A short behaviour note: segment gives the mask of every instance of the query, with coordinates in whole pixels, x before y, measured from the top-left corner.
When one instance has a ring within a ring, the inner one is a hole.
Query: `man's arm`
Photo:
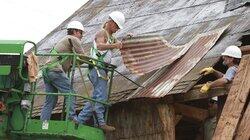
[[[222,77],[212,82],[208,82],[202,86],[201,90],[199,90],[203,93],[207,93],[209,89],[214,87],[223,86],[229,82],[231,82],[233,79],[236,73],[237,68],[233,67],[230,67],[225,74],[224,76],[222,73]],[[220,77],[220,73],[216,73],[219,75]]]
[[[221,72],[216,70],[215,69],[213,74],[217,77],[215,78],[222,78],[224,74]]]
[[[74,51],[79,54],[84,54],[85,53],[81,45],[80,39],[79,41],[77,38],[70,38],[69,42],[71,39],[72,46],[70,47],[73,47]]]
[[[107,44],[106,41],[107,43],[107,38],[108,38],[105,32],[103,31],[101,31],[97,33],[95,37],[95,40],[98,50],[102,51],[104,50],[113,49],[118,48],[116,49],[121,49],[122,47],[122,43],[120,42],[119,41],[113,44]]]
[[[210,89],[214,87],[223,86],[227,83],[229,82],[226,78],[222,77],[223,78],[220,78],[212,82],[208,82],[201,87],[200,92],[203,93],[207,93],[209,90]]]
[[[215,78],[219,78],[223,77],[223,73],[220,72],[216,70],[211,67],[206,67],[208,68],[203,68],[199,73],[203,75],[213,74],[213,75],[217,77]]]
[[[74,49],[75,53],[85,55],[85,53],[81,45],[80,39],[79,41],[77,38],[69,38],[68,40],[71,46],[72,47],[74,47],[71,49]],[[83,56],[79,56],[80,59],[85,59],[85,57]],[[82,64],[84,62],[80,62],[78,61],[79,64]]]
[[[226,85],[229,81],[225,78],[221,77],[223,78],[220,78],[210,83],[210,86],[211,88],[216,87],[222,86]]]

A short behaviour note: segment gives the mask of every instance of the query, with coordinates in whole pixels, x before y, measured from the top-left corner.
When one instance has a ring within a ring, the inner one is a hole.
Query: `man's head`
[[[120,29],[123,29],[125,22],[125,17],[123,13],[118,11],[115,11],[109,14],[109,20],[105,23],[104,27],[107,27],[109,31],[110,30],[113,34],[114,33]]]
[[[72,35],[80,39],[81,41],[82,36],[84,33],[84,28],[81,22],[77,21],[72,21],[68,24],[67,29],[67,33],[68,35]]]
[[[227,47],[225,51],[222,53],[223,59],[224,61],[222,62],[228,66],[234,65],[236,64],[238,65],[242,56],[242,54],[240,48],[239,48],[236,46],[231,46]]]

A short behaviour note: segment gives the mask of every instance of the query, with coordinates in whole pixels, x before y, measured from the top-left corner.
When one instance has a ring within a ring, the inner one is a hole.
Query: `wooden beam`
[[[175,120],[175,127],[177,125],[182,118],[182,115],[176,115]]]
[[[159,114],[160,119],[163,125],[164,130],[163,137],[164,140],[166,139],[167,140],[175,140],[175,113],[173,105],[170,105],[162,103],[161,104],[157,104],[157,107]]]
[[[243,55],[248,54],[250,54],[250,45],[248,45],[240,47],[241,50]]]
[[[180,114],[189,118],[196,119],[194,120],[200,121],[204,121],[209,115],[209,114],[208,110],[203,109],[187,105],[176,103],[174,105],[176,113]]]
[[[204,94],[200,92],[200,87],[201,89],[202,85],[197,85],[188,92],[184,94],[177,94],[173,95],[173,98],[172,96],[174,102],[183,102],[195,100],[202,99],[210,98],[214,97],[219,96],[227,95],[230,85],[226,85],[225,87],[218,87],[211,89],[210,90],[207,94]]]
[[[235,140],[249,140],[250,138],[250,120],[249,122],[250,118],[250,105],[249,102],[246,110],[244,114],[242,119],[241,120],[240,124],[237,130]]]
[[[243,111],[243,109],[248,97],[250,88],[250,55],[244,55],[239,66],[239,69],[235,77],[230,90],[225,104],[220,118],[215,131],[213,138],[213,140],[220,140],[224,139],[228,140],[232,140],[234,135],[241,116]]]

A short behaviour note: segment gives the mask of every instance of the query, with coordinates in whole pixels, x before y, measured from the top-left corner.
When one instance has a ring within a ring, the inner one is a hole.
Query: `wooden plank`
[[[238,127],[236,135],[235,140],[249,140],[250,138],[250,120],[249,122],[250,118],[250,105],[248,102],[248,105],[243,117],[241,120],[239,127]]]
[[[159,113],[157,106],[158,103],[149,101],[144,99],[137,99],[139,100],[130,101],[123,103],[110,107],[109,114],[108,122],[107,123],[112,125],[112,126],[116,127],[116,131],[115,131],[111,133],[106,133],[106,139],[109,140],[165,140],[165,133],[163,124],[165,123],[165,126],[169,127],[169,123],[167,123],[161,120],[161,118],[166,119],[163,117],[160,118]],[[173,127],[169,128],[167,128],[171,130]],[[173,118],[175,117],[170,117]]]
[[[250,87],[250,55],[245,55],[247,56],[243,56],[243,57],[240,64],[239,69],[234,80],[225,104],[220,118],[215,131],[213,138],[213,140],[229,140],[233,139],[239,120],[248,96]]]
[[[175,127],[177,125],[182,118],[182,115],[176,115],[175,120]]]
[[[250,45],[248,45],[240,47],[241,50],[243,55],[246,54],[250,54]]]
[[[176,103],[174,105],[176,113],[180,114],[189,118],[196,119],[194,120],[200,121],[204,121],[209,115],[209,114],[208,110],[203,109],[187,105]]]
[[[202,99],[211,98],[213,97],[226,95],[228,92],[228,88],[229,90],[230,85],[228,85],[224,87],[217,87],[210,90],[209,93],[205,94],[201,93],[200,90],[200,89],[202,85],[197,85],[199,86],[196,86],[191,90],[188,92],[184,94],[177,94],[173,95],[174,101],[175,102],[183,102],[195,100]]]
[[[163,104],[158,104],[157,107],[159,114],[160,119],[163,125],[164,133],[161,135],[163,135],[163,139],[166,140],[175,140],[175,113],[173,105]]]

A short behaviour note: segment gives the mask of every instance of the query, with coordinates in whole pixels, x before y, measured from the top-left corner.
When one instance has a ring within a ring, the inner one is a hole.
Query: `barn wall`
[[[116,131],[111,133],[107,133],[107,140],[117,140],[121,139],[125,140],[163,140],[167,138],[165,137],[174,137],[174,134],[169,133],[164,133],[170,130],[167,129],[171,127],[166,128],[166,126],[168,122],[168,120],[164,120],[165,124],[163,124],[163,122],[164,118],[168,118],[172,119],[174,114],[172,109],[172,115],[169,115],[172,117],[165,117],[161,115],[161,118],[159,112],[160,112],[166,116],[168,116],[168,111],[170,110],[163,110],[168,108],[169,107],[165,104],[160,104],[156,102],[154,102],[139,100],[141,101],[133,101],[121,104],[118,104],[110,108],[109,115],[108,124],[112,125],[116,127]],[[172,133],[175,131],[173,129]],[[160,109],[163,108],[165,109]]]

